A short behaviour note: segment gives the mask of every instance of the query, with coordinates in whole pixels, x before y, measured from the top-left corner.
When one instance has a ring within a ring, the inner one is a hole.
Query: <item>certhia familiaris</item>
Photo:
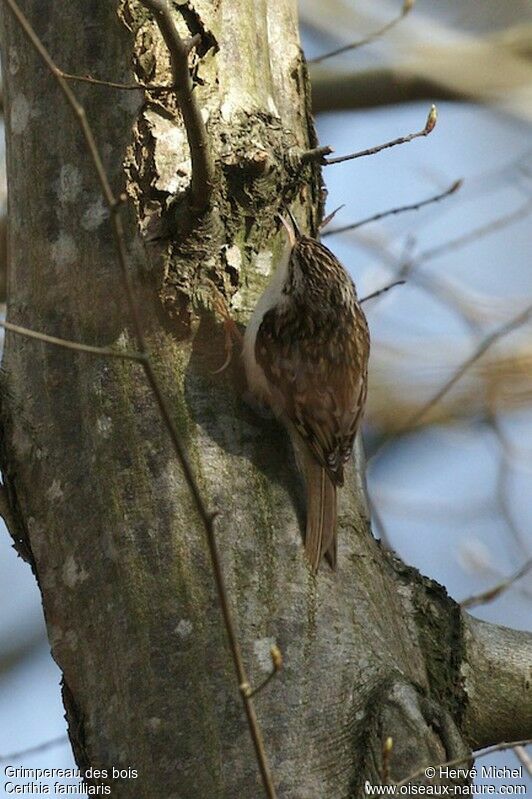
[[[317,571],[323,554],[335,569],[337,550],[337,486],[342,486],[344,466],[351,455],[355,436],[363,413],[367,390],[367,368],[369,352],[369,335],[366,319],[357,298],[355,286],[343,266],[329,250],[316,240],[300,234],[292,218],[294,230],[282,219],[288,233],[288,240],[273,278],[259,300],[245,333],[243,355],[249,387],[260,400],[268,404],[288,429],[306,485],[307,511],[305,547],[312,569]]]

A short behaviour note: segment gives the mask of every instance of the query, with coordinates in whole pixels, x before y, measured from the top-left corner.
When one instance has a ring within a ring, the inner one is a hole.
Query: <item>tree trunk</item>
[[[309,229],[315,232],[322,199],[319,170],[299,163],[298,152],[315,146],[305,69],[299,47],[295,0],[181,3],[175,18],[183,35],[201,34],[196,86],[217,167],[213,201],[199,223],[183,228],[190,172],[187,141],[173,96],[81,84],[74,87],[88,114],[114,190],[130,195],[127,248],[153,361],[210,509],[218,511],[217,536],[239,638],[253,685],[270,672],[269,646],[276,641],[284,654],[284,670],[255,700],[280,798],[315,799],[364,796],[364,781],[381,782],[383,740],[394,738],[389,776],[400,780],[418,768],[467,753],[467,747],[529,734],[531,699],[524,680],[531,649],[531,637],[482,625],[463,615],[442,588],[388,554],[371,536],[364,496],[362,456],[351,470],[340,501],[338,570],[310,574],[302,549],[303,493],[286,434],[275,421],[250,407],[238,355],[224,374],[213,374],[224,360],[223,332],[211,312],[213,284],[229,299],[236,318],[244,325],[272,270],[283,239],[273,217],[285,203],[300,204]],[[224,632],[204,534],[143,371],[138,364],[92,356],[7,333],[3,365],[2,416],[2,468],[12,510],[11,531],[20,553],[29,560],[40,586],[53,657],[61,669],[70,736],[78,764],[84,767],[134,769],[139,776],[113,783],[113,797],[231,798],[260,796],[262,790]],[[9,321],[65,339],[136,350],[105,206],[76,120],[5,6],[2,15],[9,187]],[[141,3],[48,3],[26,0],[21,5],[58,65],[67,72],[124,82],[168,80],[166,47]],[[511,661],[499,655],[509,640],[520,654]],[[479,678],[478,665],[487,659],[494,665]]]

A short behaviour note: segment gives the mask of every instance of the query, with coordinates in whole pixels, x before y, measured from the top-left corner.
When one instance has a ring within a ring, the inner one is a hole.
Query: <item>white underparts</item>
[[[283,303],[282,289],[288,276],[288,266],[292,249],[291,241],[287,240],[279,263],[269,283],[257,303],[246,329],[243,348],[243,356],[247,379],[249,389],[259,401],[272,405],[272,401],[269,383],[262,368],[257,362],[255,354],[255,347],[257,334],[265,314],[274,307]]]

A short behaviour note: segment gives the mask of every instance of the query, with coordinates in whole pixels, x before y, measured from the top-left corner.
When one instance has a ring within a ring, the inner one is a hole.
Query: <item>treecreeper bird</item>
[[[245,333],[243,355],[249,388],[258,399],[269,406],[287,427],[306,486],[307,508],[305,547],[312,569],[316,572],[324,554],[334,570],[337,558],[337,488],[343,484],[345,464],[350,457],[366,401],[369,336],[366,319],[358,300],[354,283],[342,265],[329,249],[313,238],[301,235],[292,217],[292,226],[283,218],[288,237],[280,262],[270,282],[258,302]]]

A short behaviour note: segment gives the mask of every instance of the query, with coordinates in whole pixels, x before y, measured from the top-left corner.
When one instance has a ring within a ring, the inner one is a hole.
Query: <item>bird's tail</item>
[[[307,513],[305,547],[307,556],[315,573],[318,569],[322,556],[325,555],[332,569],[336,569],[337,549],[337,494],[336,487],[327,472],[315,458],[307,447],[303,457],[303,470],[306,484],[307,506]]]

